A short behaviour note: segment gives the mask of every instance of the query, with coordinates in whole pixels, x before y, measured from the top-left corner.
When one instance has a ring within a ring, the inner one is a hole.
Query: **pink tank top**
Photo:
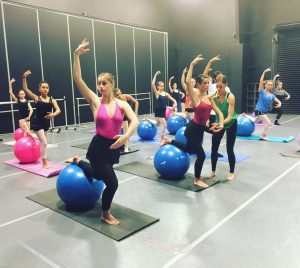
[[[101,101],[96,117],[96,132],[101,136],[109,139],[113,139],[115,136],[120,134],[120,131],[123,120],[123,115],[121,110],[117,102],[113,116],[111,118],[107,111],[105,106]]]
[[[199,105],[198,106],[194,108],[194,120],[193,118],[194,123],[198,124],[199,125],[205,126],[208,119],[209,119],[211,110],[212,110],[212,105],[206,103],[202,101],[201,101]]]

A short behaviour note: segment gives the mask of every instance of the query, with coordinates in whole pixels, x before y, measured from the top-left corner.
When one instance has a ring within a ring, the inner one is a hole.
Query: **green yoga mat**
[[[287,143],[294,140],[296,138],[292,136],[284,137],[279,137],[267,136],[267,141],[274,142],[280,142]],[[256,140],[265,141],[261,139],[261,136],[253,135],[251,136],[237,136],[238,139],[249,140]]]
[[[81,144],[73,145],[71,146],[74,147],[82,149],[86,149],[87,150],[90,144],[90,142]],[[120,155],[124,155],[132,153],[139,151],[139,149],[134,149],[136,150],[130,149],[129,148],[129,152],[126,152],[122,151],[121,150]]]
[[[94,208],[88,211],[84,212],[73,212],[65,210],[65,205],[60,199],[55,188],[49,191],[38,193],[27,198],[37,203],[57,212],[82,224],[115,240],[119,241],[150,225],[160,220],[159,219],[125,207],[117,204],[113,203],[111,207],[111,210],[114,216],[119,220],[120,220],[121,224],[117,226],[112,226],[105,223],[100,219],[101,205],[100,201],[97,202]]]
[[[167,180],[160,176],[157,172],[154,166],[149,164],[136,161],[128,164],[122,165],[114,168],[117,170],[135,175],[149,179],[164,183],[181,188],[192,191],[196,192],[201,191],[206,189],[208,188],[203,188],[194,184],[194,176],[188,172],[185,176],[185,177],[179,180]],[[205,183],[209,185],[209,187],[210,187],[220,182],[219,180],[215,179],[210,179],[204,178]]]

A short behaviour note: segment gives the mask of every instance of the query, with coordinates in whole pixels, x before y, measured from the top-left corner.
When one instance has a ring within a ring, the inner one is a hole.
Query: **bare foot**
[[[80,157],[78,156],[73,156],[75,157],[71,157],[64,160],[65,163],[73,163],[78,164],[79,160],[80,162]]]
[[[232,181],[234,178],[234,173],[229,173],[227,177],[227,181]]]
[[[119,225],[120,223],[117,219],[113,217],[111,213],[108,211],[103,211],[101,218],[104,222],[110,225]]]
[[[164,138],[162,138],[160,143],[160,147],[164,145],[172,143],[171,142],[171,141],[168,137],[164,136]]]
[[[216,175],[215,171],[212,171],[210,175],[209,174],[208,179],[211,179],[216,176]]]
[[[268,139],[266,135],[264,133],[261,137],[261,140],[268,141]]]
[[[43,168],[44,168],[48,169],[49,167],[48,162],[46,158],[42,158],[42,160]]]
[[[199,186],[203,188],[208,188],[209,186],[201,179],[197,179],[197,177],[194,181],[194,184]]]

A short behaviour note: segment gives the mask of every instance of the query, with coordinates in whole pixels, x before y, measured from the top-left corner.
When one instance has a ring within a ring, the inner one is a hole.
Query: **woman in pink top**
[[[206,189],[208,186],[201,178],[201,172],[205,158],[205,153],[202,146],[203,134],[207,127],[206,123],[209,118],[212,109],[216,112],[220,120],[218,124],[213,125],[209,130],[215,132],[221,131],[223,128],[223,122],[224,118],[222,113],[215,104],[212,97],[207,96],[207,91],[209,84],[209,80],[208,76],[203,75],[199,75],[196,79],[196,86],[199,91],[194,91],[194,86],[192,82],[192,75],[194,66],[204,59],[200,54],[191,62],[187,75],[186,80],[188,94],[190,95],[192,106],[194,109],[194,118],[191,123],[187,125],[184,135],[185,135],[188,143],[184,144],[175,140],[170,140],[167,138],[164,139],[164,144],[168,144],[170,143],[181,149],[185,151],[190,152],[196,153],[197,157],[194,167],[194,171],[195,177],[194,184]]]
[[[82,168],[88,179],[94,178],[105,181],[106,187],[102,195],[102,212],[101,219],[108,224],[115,225],[120,223],[110,212],[110,207],[115,193],[118,187],[118,181],[112,165],[118,163],[120,155],[120,148],[134,132],[138,125],[138,119],[127,102],[114,98],[113,91],[115,84],[113,75],[109,73],[102,73],[98,75],[97,82],[97,88],[102,97],[99,98],[86,84],[82,79],[80,63],[80,56],[88,51],[89,43],[85,38],[74,52],[73,69],[73,78],[81,94],[90,105],[96,124],[96,134],[93,138],[87,152],[87,158],[89,162],[81,161],[78,156],[66,160],[66,162],[72,162]],[[128,117],[130,124],[127,132],[123,135],[119,135],[123,119],[124,114]]]

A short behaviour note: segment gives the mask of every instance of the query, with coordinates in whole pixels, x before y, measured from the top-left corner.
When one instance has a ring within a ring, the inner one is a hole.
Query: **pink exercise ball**
[[[16,141],[21,138],[24,137],[24,133],[25,133],[23,128],[20,128],[16,129],[13,135],[15,141]]]
[[[167,107],[166,110],[165,115],[165,119],[168,120],[168,118],[172,115],[173,111],[172,107]]]
[[[40,143],[37,139],[35,139],[31,136],[26,136],[17,140],[14,146],[14,153],[16,158],[22,163],[32,163],[36,162],[39,158],[40,156],[40,152],[41,148]]]

